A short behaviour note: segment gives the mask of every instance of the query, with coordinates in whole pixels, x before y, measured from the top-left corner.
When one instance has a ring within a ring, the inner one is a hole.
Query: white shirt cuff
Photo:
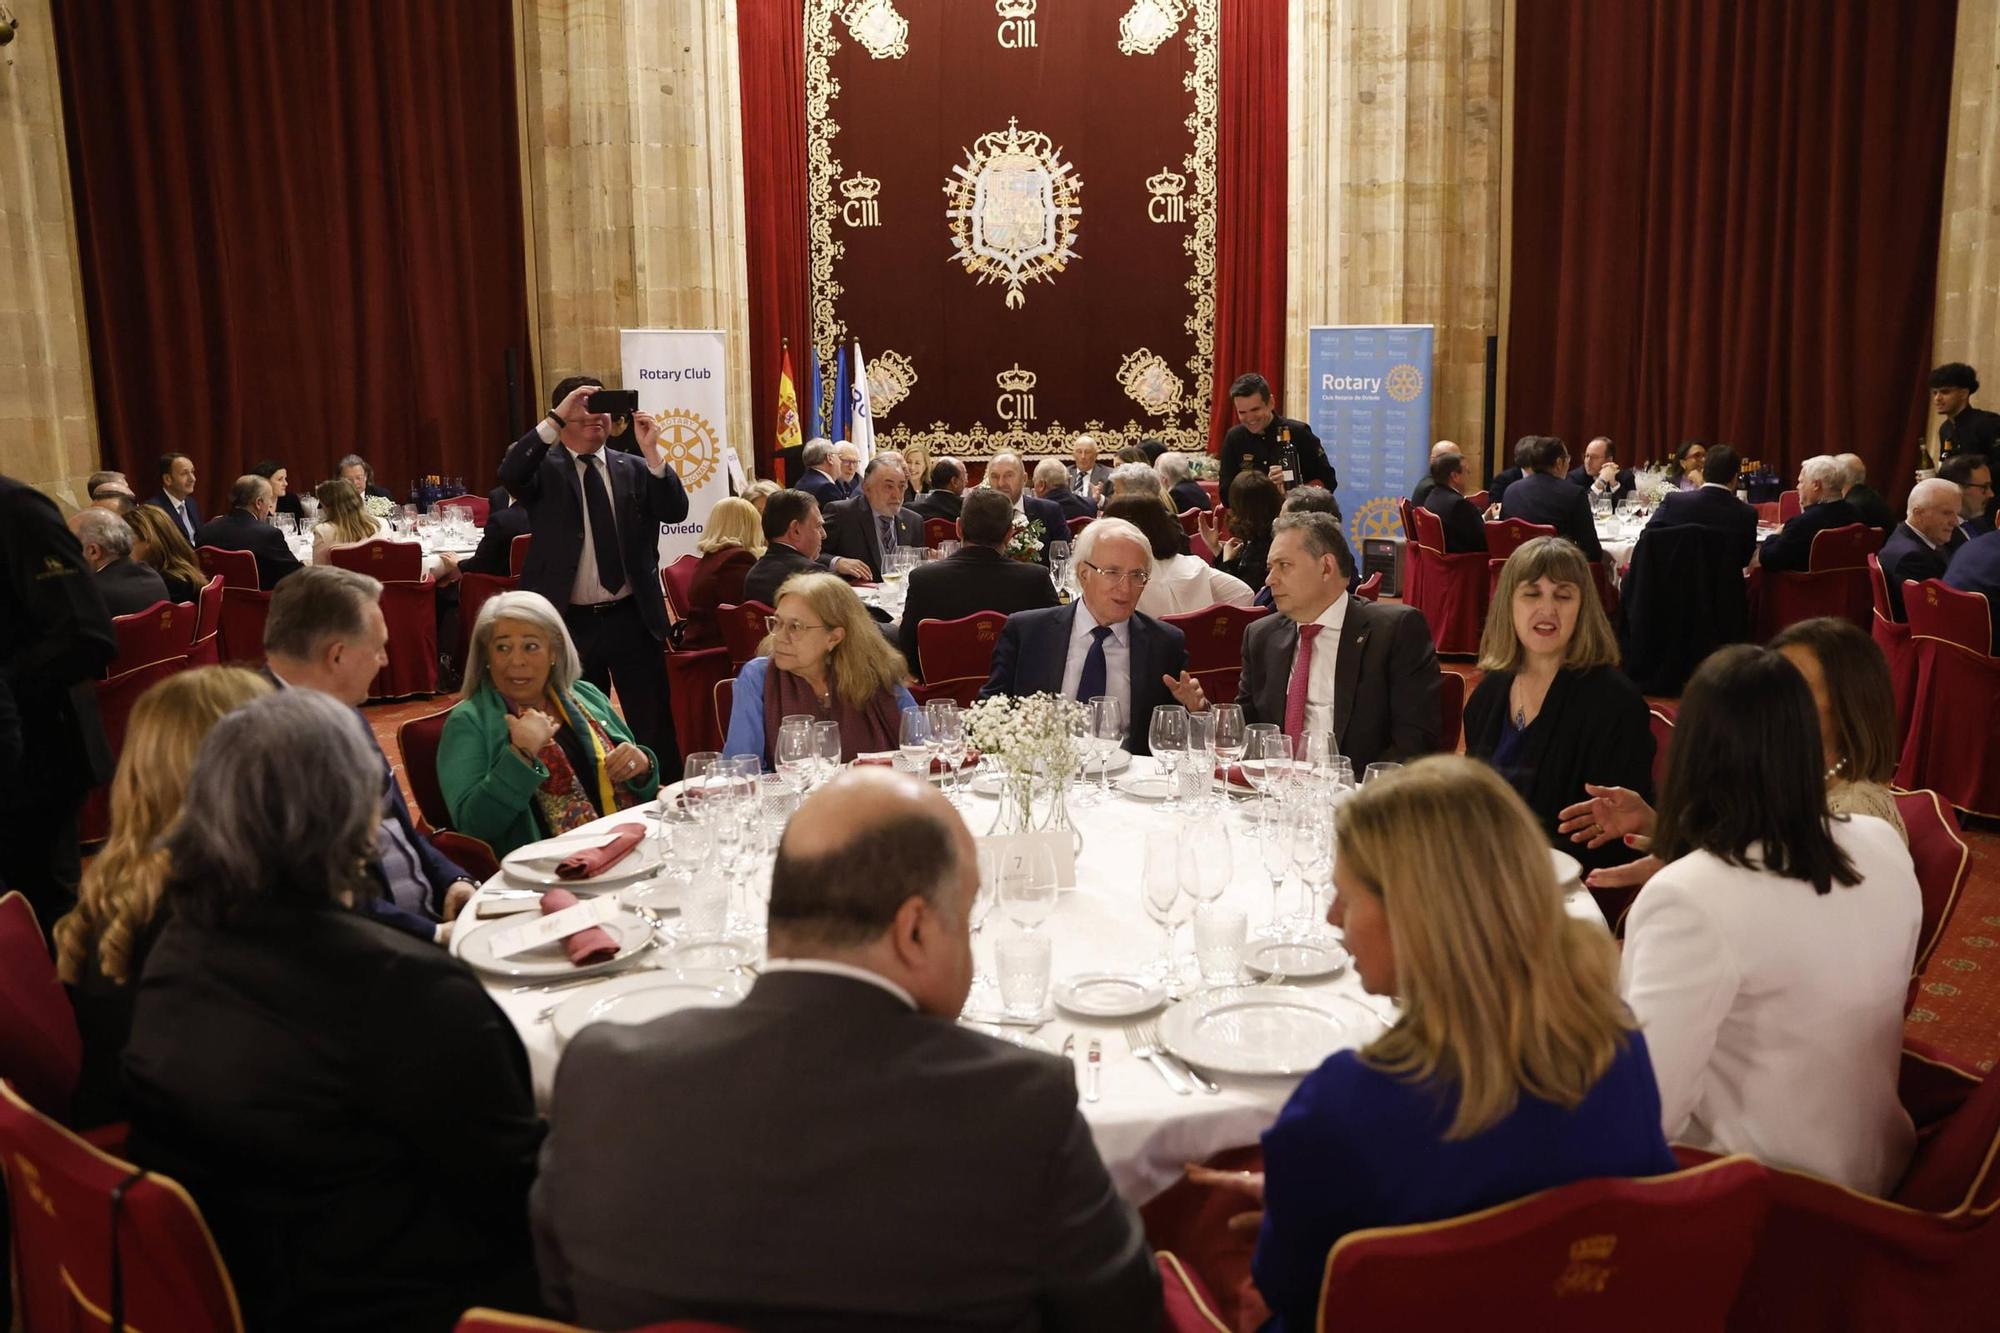
[[[669,461],[662,450],[661,458],[657,464],[648,463],[648,471],[654,478],[662,478],[668,473]]]
[[[545,444],[553,445],[559,440],[559,431],[550,418],[546,415],[537,423],[536,433]]]

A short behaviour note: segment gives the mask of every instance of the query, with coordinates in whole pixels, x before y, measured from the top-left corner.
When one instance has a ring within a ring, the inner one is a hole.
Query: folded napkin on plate
[[[642,824],[621,824],[614,830],[617,836],[606,845],[578,852],[562,860],[555,868],[556,877],[565,880],[578,880],[591,878],[608,871],[632,851],[645,838],[646,830]]]
[[[565,937],[562,942],[571,962],[578,967],[609,961],[617,956],[621,948],[616,938],[602,926],[592,926],[584,930]],[[575,895],[564,889],[552,888],[543,892],[540,905],[542,914],[547,915],[578,904]]]
[[[898,754],[895,750],[886,752],[864,752],[856,755],[855,764],[865,766],[893,766]],[[933,757],[930,762],[930,773],[941,774],[949,771],[950,767],[942,758]],[[976,766],[980,757],[977,753],[968,753],[960,765],[960,771]]]

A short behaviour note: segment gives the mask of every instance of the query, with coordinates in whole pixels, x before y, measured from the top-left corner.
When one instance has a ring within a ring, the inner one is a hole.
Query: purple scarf
[[[839,721],[843,762],[850,762],[859,754],[898,749],[901,733],[901,710],[893,690],[881,689],[862,707],[856,708],[846,703],[835,689],[831,703],[823,706],[806,679],[768,662],[764,693],[765,728],[763,761],[767,769],[775,768],[775,744],[784,716],[810,713],[817,721]]]

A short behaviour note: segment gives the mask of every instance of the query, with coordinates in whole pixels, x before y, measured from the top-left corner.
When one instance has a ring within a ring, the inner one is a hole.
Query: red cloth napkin
[[[1229,784],[1247,790],[1254,790],[1254,786],[1250,781],[1244,768],[1239,764],[1228,765],[1226,772],[1223,766],[1216,766],[1212,776],[1222,779]]]
[[[616,957],[621,949],[617,939],[601,926],[594,926],[564,938],[562,942],[571,962],[579,967],[608,961]],[[579,902],[575,895],[562,888],[550,888],[543,893],[540,904],[542,915],[550,914],[575,905]]]
[[[898,752],[866,752],[857,754],[854,764],[861,766],[893,766]],[[950,770],[950,766],[942,758],[934,757],[930,760],[930,773],[941,774]],[[968,753],[959,766],[959,772],[976,766],[981,757],[976,753]]]
[[[643,824],[624,824],[615,827],[616,838],[606,845],[578,852],[561,861],[555,868],[556,875],[563,880],[587,879],[603,873],[613,867],[633,850],[644,838],[646,830]]]

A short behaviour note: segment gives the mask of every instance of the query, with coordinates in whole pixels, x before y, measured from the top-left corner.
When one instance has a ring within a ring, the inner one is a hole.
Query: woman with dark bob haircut
[[[526,1206],[541,1135],[524,1051],[515,1030],[462,962],[353,908],[377,890],[376,835],[382,804],[382,760],[353,711],[320,691],[288,688],[244,704],[219,720],[199,747],[180,813],[164,838],[166,923],[146,960],[123,1064],[132,1128],[131,1157],[186,1184],[213,1229],[250,1329],[333,1330],[445,1329],[470,1304],[532,1309],[537,1302]]]
[[[1887,820],[1908,843],[1907,833],[1890,789],[1900,750],[1892,682],[1884,653],[1868,633],[1841,617],[1819,617],[1792,624],[1771,640],[1770,647],[1782,653],[1803,675],[1813,695],[1820,724],[1829,811],[1834,814],[1866,814]]]
[[[1266,474],[1243,470],[1233,478],[1225,499],[1228,511],[1227,538],[1222,537],[1212,516],[1205,515],[1198,519],[1198,530],[1214,555],[1216,566],[1254,589],[1264,586],[1274,521],[1281,511],[1284,495]]]

